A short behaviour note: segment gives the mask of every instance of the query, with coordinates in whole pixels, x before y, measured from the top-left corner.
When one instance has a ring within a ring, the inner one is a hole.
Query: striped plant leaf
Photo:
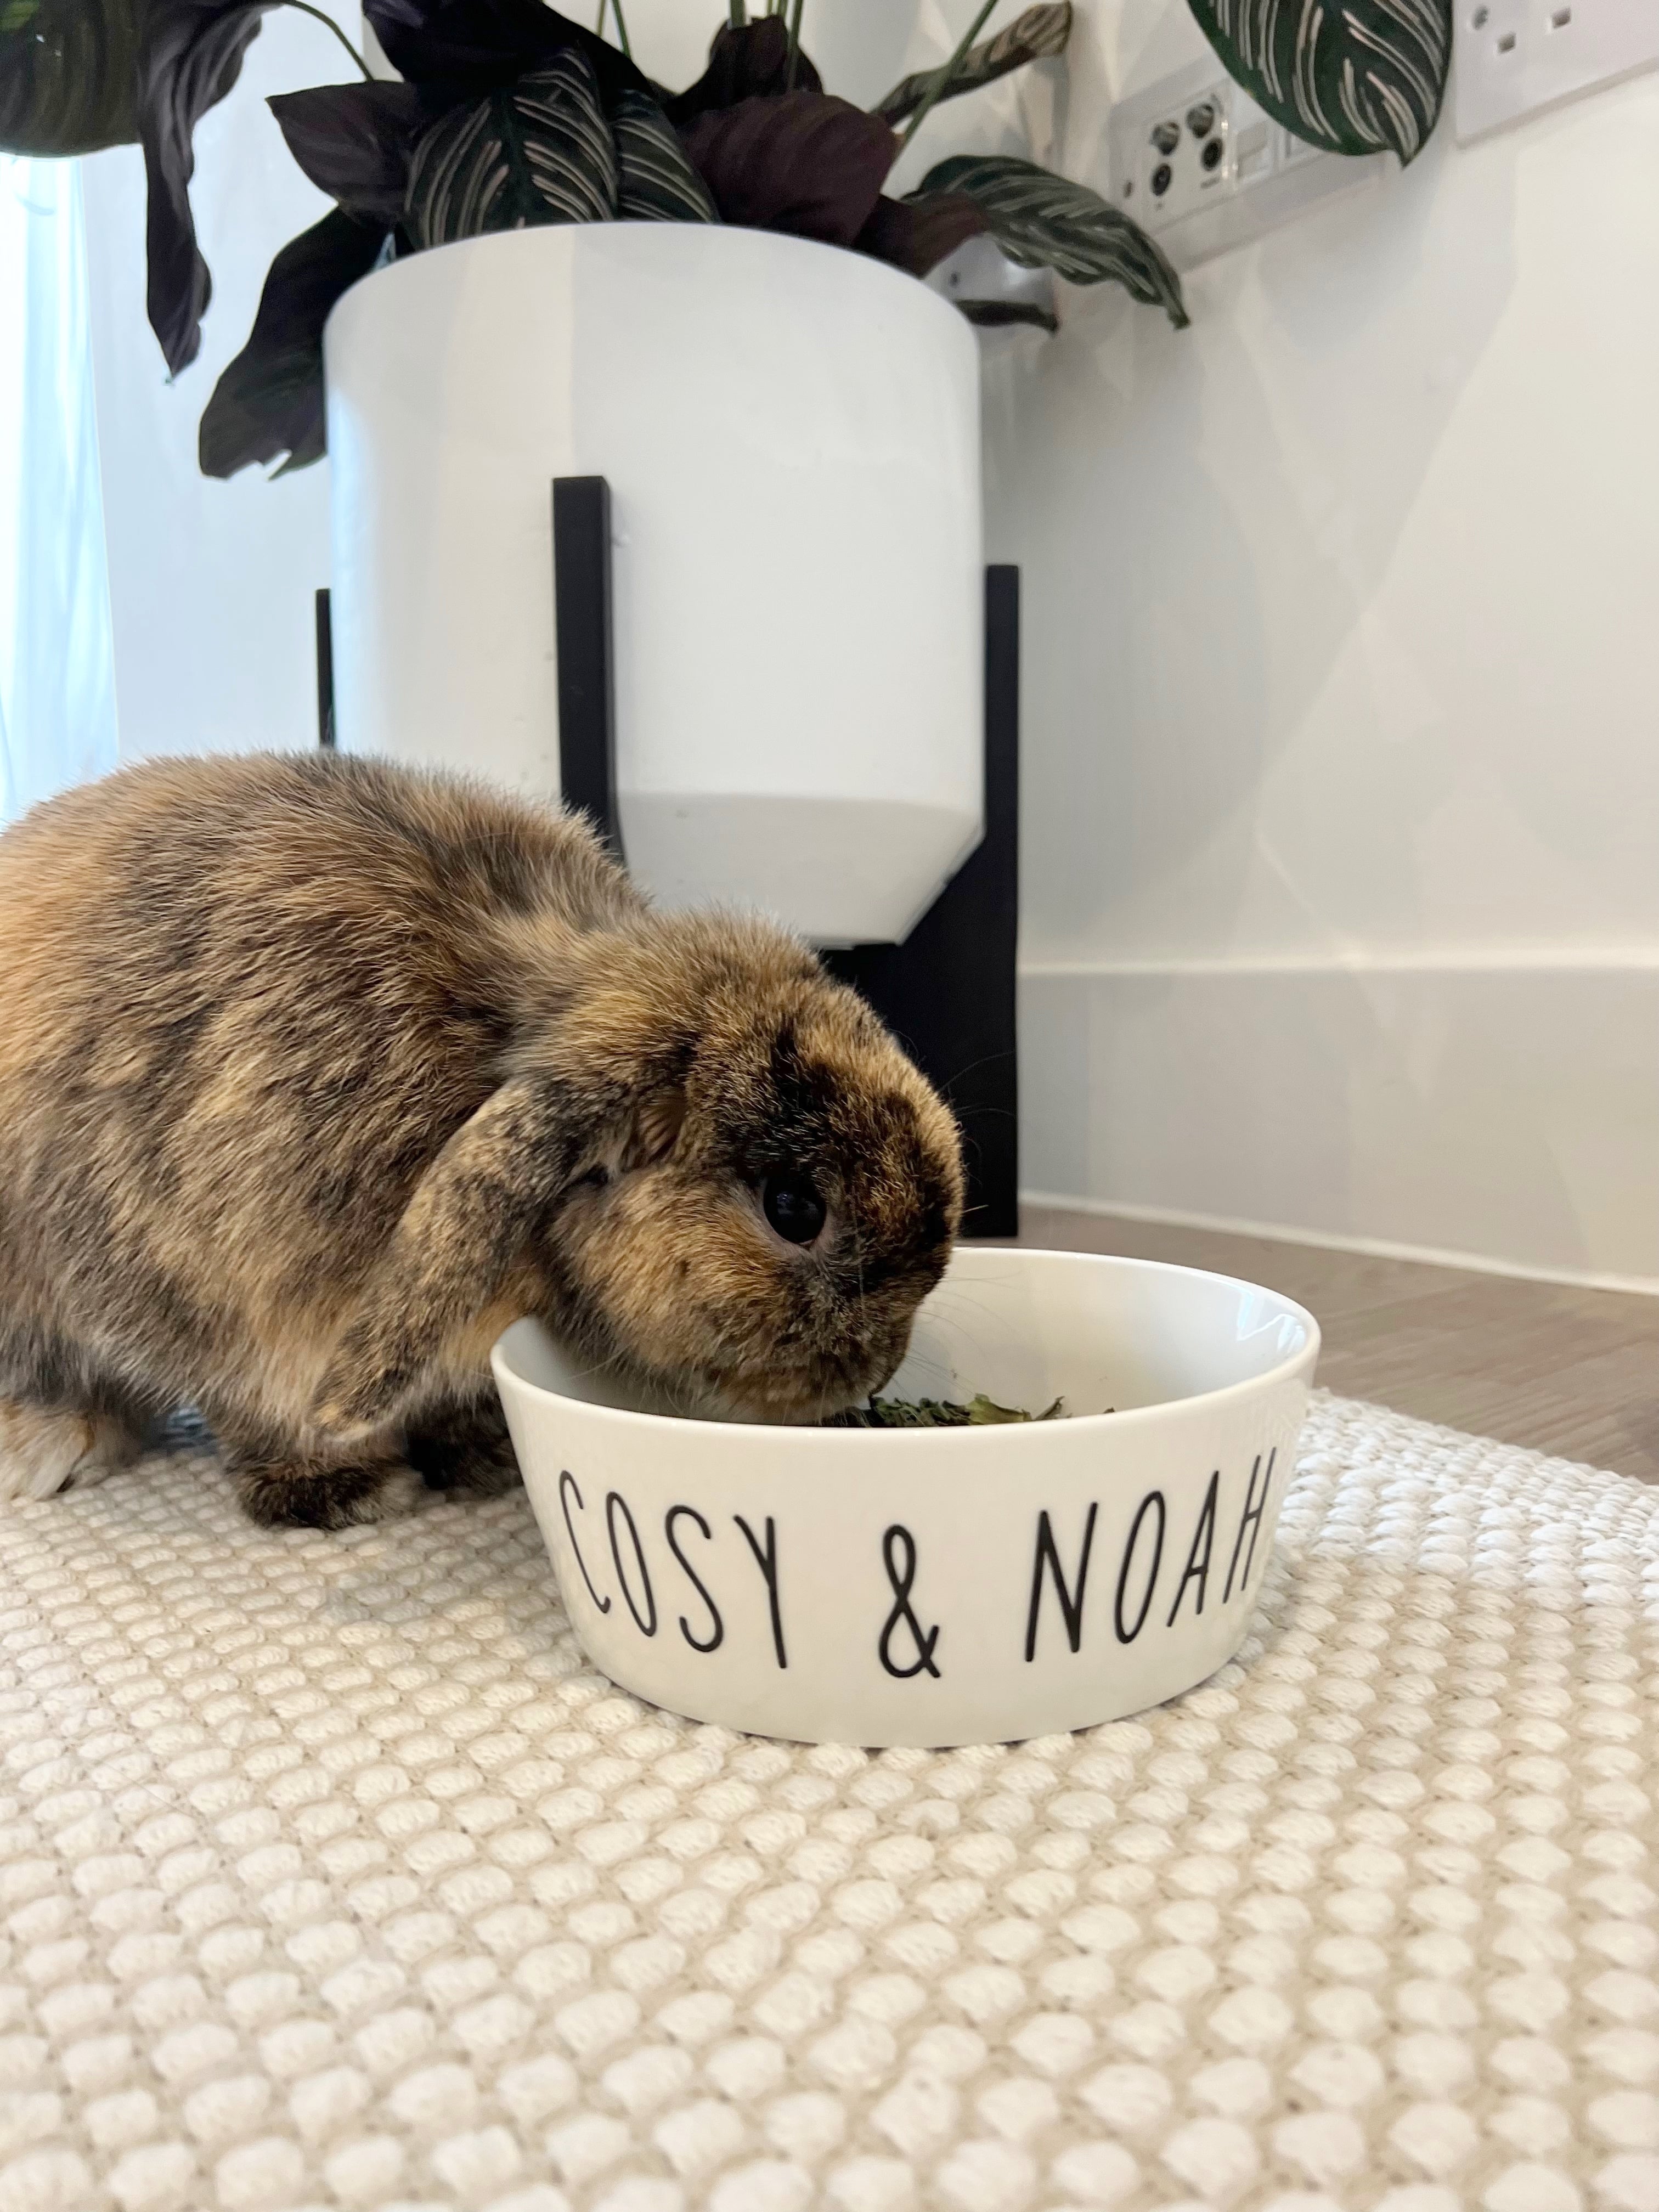
[[[1435,127],[1447,86],[1452,45],[1452,0],[1188,0],[1192,13],[1229,72],[1265,110],[1296,137],[1330,152],[1358,157],[1391,149],[1407,164],[1420,151]]]
[[[426,248],[493,232],[543,224],[611,220],[617,214],[618,169],[617,146],[604,112],[592,64],[580,49],[570,46],[509,88],[453,109],[420,138],[411,157],[405,223],[418,246]]]
[[[48,157],[70,155],[137,139],[135,68],[137,39],[134,0],[0,0],[0,152]]]
[[[1073,26],[1073,9],[1069,0],[1048,0],[1029,9],[996,36],[970,48],[946,84],[939,85],[947,66],[909,75],[892,88],[872,111],[894,128],[927,102],[972,92],[1033,61],[1056,57],[1065,50]]]
[[[662,108],[647,95],[627,90],[617,98],[611,117],[618,165],[617,215],[621,220],[717,222],[721,220],[713,198]]]
[[[1139,301],[1163,307],[1176,328],[1188,324],[1178,275],[1156,245],[1133,221],[1087,187],[1009,155],[961,155],[936,165],[908,202],[914,206],[940,192],[964,195],[978,203],[985,216],[988,230],[1010,259],[1027,267],[1048,266],[1071,283],[1084,285],[1106,281],[1120,282]]]

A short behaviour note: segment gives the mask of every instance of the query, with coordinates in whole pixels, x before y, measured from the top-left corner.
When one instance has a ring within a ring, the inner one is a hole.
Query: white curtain
[[[117,763],[116,720],[108,586],[92,377],[84,236],[78,163],[0,156],[0,821],[11,819],[53,791],[104,773]]]

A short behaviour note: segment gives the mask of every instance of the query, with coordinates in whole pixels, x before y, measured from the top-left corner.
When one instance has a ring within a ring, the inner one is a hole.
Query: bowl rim
[[[684,1431],[752,1438],[787,1437],[809,1449],[837,1450],[854,1443],[892,1450],[946,1437],[957,1440],[957,1449],[1009,1443],[1012,1441],[1069,1436],[1107,1427],[1115,1433],[1169,1417],[1178,1408],[1218,1409],[1235,1400],[1295,1379],[1298,1369],[1311,1372],[1322,1346],[1321,1327],[1310,1311],[1287,1295],[1242,1277],[1132,1255],[1069,1251],[1050,1248],[986,1244],[957,1248],[977,1255],[1002,1250],[1024,1259],[1092,1262],[1131,1272],[1196,1278],[1255,1291],[1279,1302],[1286,1317],[1299,1320],[1306,1332],[1304,1344],[1263,1373],[1209,1389],[1117,1411],[1066,1417],[1054,1422],[995,1424],[959,1428],[833,1429],[814,1425],[709,1419],[607,1406],[535,1382],[520,1370],[504,1348],[509,1337],[527,1323],[542,1328],[534,1316],[520,1316],[503,1331],[491,1349],[491,1366],[499,1387],[505,1373],[517,1388],[539,1399],[574,1408],[609,1426],[675,1434]]]

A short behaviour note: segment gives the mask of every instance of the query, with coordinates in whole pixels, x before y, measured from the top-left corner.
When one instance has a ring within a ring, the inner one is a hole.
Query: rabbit
[[[801,1422],[846,1407],[883,1383],[902,1357],[918,1304],[939,1280],[962,1217],[960,1139],[947,1108],[864,1004],[789,935],[755,918],[655,912],[583,821],[550,805],[374,760],[323,753],[152,760],[44,804],[0,837],[0,1496],[46,1495],[122,1465],[157,1420],[188,1406],[213,1430],[245,1510],[257,1522],[332,1528],[379,1516],[414,1486],[483,1484],[512,1462],[488,1366],[493,1340],[516,1317],[536,1315],[580,1352],[692,1413]]]

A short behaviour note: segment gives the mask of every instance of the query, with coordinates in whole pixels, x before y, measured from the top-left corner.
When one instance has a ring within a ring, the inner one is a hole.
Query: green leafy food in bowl
[[[1001,1425],[1064,1419],[1064,1400],[1057,1397],[1042,1413],[1002,1407],[981,1392],[967,1403],[933,1400],[905,1401],[872,1397],[866,1406],[854,1407],[830,1418],[823,1425],[856,1429],[954,1427]]]

